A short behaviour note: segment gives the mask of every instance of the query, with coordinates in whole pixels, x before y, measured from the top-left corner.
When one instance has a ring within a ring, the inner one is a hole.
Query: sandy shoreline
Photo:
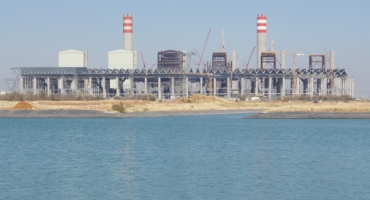
[[[123,113],[112,113],[90,110],[0,110],[0,118],[135,118],[158,117],[181,116],[196,116],[200,115],[231,114],[244,114],[249,115],[261,112],[261,110],[216,110],[194,111],[171,111],[149,112]]]

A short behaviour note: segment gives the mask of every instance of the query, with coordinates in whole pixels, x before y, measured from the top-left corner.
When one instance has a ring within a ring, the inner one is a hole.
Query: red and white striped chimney
[[[131,14],[125,14],[123,18],[123,49],[132,51],[133,47],[133,35],[132,37],[133,31],[133,19]]]
[[[259,14],[257,18],[257,68],[261,68],[261,54],[262,52],[266,52],[266,41],[267,19],[265,14]]]

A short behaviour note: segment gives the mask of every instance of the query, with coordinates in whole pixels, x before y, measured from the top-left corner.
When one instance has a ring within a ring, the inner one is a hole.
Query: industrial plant
[[[44,91],[47,95],[56,94],[67,94],[72,95],[87,94],[109,98],[117,96],[123,96],[145,94],[155,94],[158,100],[185,97],[195,94],[201,94],[231,99],[242,96],[249,97],[259,97],[271,100],[284,98],[284,96],[301,95],[313,96],[336,95],[348,95],[354,98],[354,78],[348,76],[345,69],[339,69],[335,67],[335,54],[334,49],[325,54],[312,54],[308,56],[308,69],[296,69],[296,57],[304,55],[296,52],[276,52],[272,49],[268,51],[266,49],[267,17],[264,13],[257,16],[257,39],[256,50],[257,68],[249,68],[248,65],[255,48],[253,48],[247,65],[241,69],[237,68],[237,57],[235,49],[230,57],[226,53],[223,38],[220,51],[211,53],[212,59],[209,63],[203,60],[204,48],[202,52],[167,50],[157,52],[157,66],[147,67],[142,54],[143,68],[138,70],[138,53],[133,47],[133,15],[125,14],[123,18],[123,49],[119,49],[108,52],[108,66],[100,69],[92,69],[88,67],[88,51],[72,50],[59,51],[59,67],[20,67],[19,89],[21,93],[28,93],[37,94]],[[293,56],[293,69],[286,69],[286,56]],[[192,69],[192,59],[195,55],[199,58],[198,67]],[[209,31],[206,42],[209,36]]]

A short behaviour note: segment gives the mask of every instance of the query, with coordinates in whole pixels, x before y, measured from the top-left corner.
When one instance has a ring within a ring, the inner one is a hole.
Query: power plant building
[[[125,14],[123,18],[123,49],[114,50],[108,52],[108,69],[133,70],[137,69],[137,51],[133,51],[133,18],[131,14]],[[110,88],[117,89],[117,80],[120,84],[122,80],[122,88],[131,89],[132,87],[132,80],[126,80],[110,79]]]
[[[59,51],[59,67],[87,67],[88,65],[88,53],[87,51],[83,51],[70,49],[70,50]]]
[[[169,70],[176,71],[174,70],[180,71],[186,69],[186,51],[180,52],[182,51],[169,50],[165,50],[167,51],[162,51],[158,52],[158,58],[157,62],[158,70]]]
[[[212,55],[212,64],[211,69],[215,71],[219,70],[224,71],[222,70],[230,71],[232,66],[230,62],[228,62],[228,58],[226,52],[214,52]]]
[[[170,50],[157,52],[157,69],[137,69],[137,51],[133,50],[133,18],[131,14],[125,14],[123,18],[123,49],[108,51],[108,67],[103,66],[99,69],[87,69],[87,51],[69,50],[59,52],[59,67],[22,67],[19,83],[21,93],[30,93],[37,94],[43,91],[49,94],[77,94],[86,93],[92,95],[106,97],[146,94],[156,95],[158,99],[170,99],[178,97],[187,97],[193,94],[210,95],[227,98],[233,98],[239,95],[245,95],[249,97],[257,96],[267,99],[284,99],[285,96],[304,95],[309,97],[331,95],[348,95],[354,98],[354,78],[348,76],[345,69],[338,69],[335,65],[335,56],[334,51],[330,51],[330,55],[322,54],[311,54],[309,58],[309,69],[296,68],[294,63],[292,69],[285,69],[285,55],[293,56],[294,61],[298,53],[287,53],[282,49],[281,54],[281,60],[277,59],[278,52],[266,51],[266,34],[267,20],[266,15],[260,13],[257,17],[257,65],[255,69],[247,68],[238,69],[237,64],[239,60],[234,50],[230,59],[224,49],[224,41],[220,52],[213,52],[210,65],[204,63],[200,55],[200,64],[205,65],[204,69],[191,69],[192,58],[193,52]],[[277,61],[281,67],[277,67]],[[253,54],[254,48],[248,62]]]

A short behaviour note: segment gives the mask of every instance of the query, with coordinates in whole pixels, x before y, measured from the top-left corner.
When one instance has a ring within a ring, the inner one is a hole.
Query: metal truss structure
[[[347,94],[353,97],[353,78],[348,78],[345,69],[335,69],[332,71],[333,75],[329,69],[295,69],[295,75],[298,82],[302,82],[302,85],[298,84],[297,88],[292,88],[290,83],[293,78],[293,73],[291,69],[235,69],[234,71],[220,70],[179,70],[175,69],[149,70],[99,69],[78,68],[68,67],[21,67],[20,91],[24,93],[38,93],[38,91],[44,91],[48,94],[55,93],[66,94],[87,93],[92,95],[115,96],[120,96],[151,93],[156,94],[158,99],[186,96],[197,93],[199,94],[212,95],[228,98],[232,98],[233,94],[238,94],[242,95],[246,94],[261,95],[269,99],[274,99],[288,95],[297,94],[312,95],[322,95],[331,94],[336,95]],[[134,84],[129,88],[123,88],[122,83],[126,80],[132,80]],[[335,86],[333,89],[328,87],[328,80],[334,76]],[[116,89],[112,89],[109,84],[109,80],[116,80]],[[232,87],[232,82],[236,83],[237,86]],[[260,84],[263,79],[264,84]]]

